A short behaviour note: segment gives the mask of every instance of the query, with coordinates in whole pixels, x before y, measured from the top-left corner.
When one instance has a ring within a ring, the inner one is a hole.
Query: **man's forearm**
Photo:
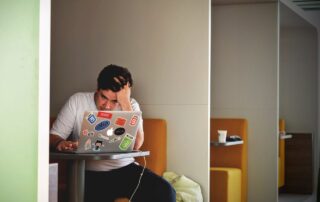
[[[50,135],[50,149],[52,150],[56,150],[57,145],[61,142],[65,140],[64,139],[57,135],[51,134]]]
[[[139,129],[137,133],[134,147],[134,150],[139,150],[142,145],[144,141],[144,134],[143,130]]]

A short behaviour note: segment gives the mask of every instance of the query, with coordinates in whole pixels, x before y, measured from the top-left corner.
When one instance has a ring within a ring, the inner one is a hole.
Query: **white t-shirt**
[[[83,117],[85,111],[96,111],[98,110],[95,104],[94,97],[94,92],[90,92],[88,93],[77,93],[71,96],[65,104],[59,113],[50,131],[50,134],[58,135],[64,139],[66,139],[71,135],[73,140],[78,140],[81,128]],[[133,162],[134,162],[134,158],[124,158],[126,159],[110,160],[86,160],[86,170],[101,171],[107,171],[123,167]],[[131,104],[134,111],[140,111],[140,107],[136,100],[131,99]],[[140,123],[142,128],[142,120]],[[117,108],[119,109],[114,110],[121,110],[121,108]]]

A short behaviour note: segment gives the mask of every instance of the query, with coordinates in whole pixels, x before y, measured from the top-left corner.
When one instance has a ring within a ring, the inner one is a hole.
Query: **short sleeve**
[[[77,98],[76,94],[72,96],[71,96],[65,104],[59,113],[50,131],[50,134],[58,135],[64,139],[67,139],[72,132],[75,125],[76,118]]]
[[[139,103],[134,99],[132,97],[131,102],[131,104],[133,111],[141,111]],[[143,119],[141,116],[141,122],[140,120],[139,126],[142,130],[143,132]]]

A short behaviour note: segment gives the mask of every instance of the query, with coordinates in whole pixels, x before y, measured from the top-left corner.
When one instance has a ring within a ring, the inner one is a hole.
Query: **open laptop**
[[[132,151],[135,141],[137,132],[141,119],[141,111],[85,111],[84,114],[81,129],[79,136],[80,136],[78,145],[78,149],[71,152],[76,153],[92,153],[115,152],[128,152]]]

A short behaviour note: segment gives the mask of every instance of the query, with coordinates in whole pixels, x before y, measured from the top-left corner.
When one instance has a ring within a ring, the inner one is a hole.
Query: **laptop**
[[[71,152],[76,153],[92,153],[115,152],[129,152],[133,151],[135,141],[137,132],[141,119],[141,111],[85,111],[84,114],[81,128],[79,141],[78,145],[78,149]]]

